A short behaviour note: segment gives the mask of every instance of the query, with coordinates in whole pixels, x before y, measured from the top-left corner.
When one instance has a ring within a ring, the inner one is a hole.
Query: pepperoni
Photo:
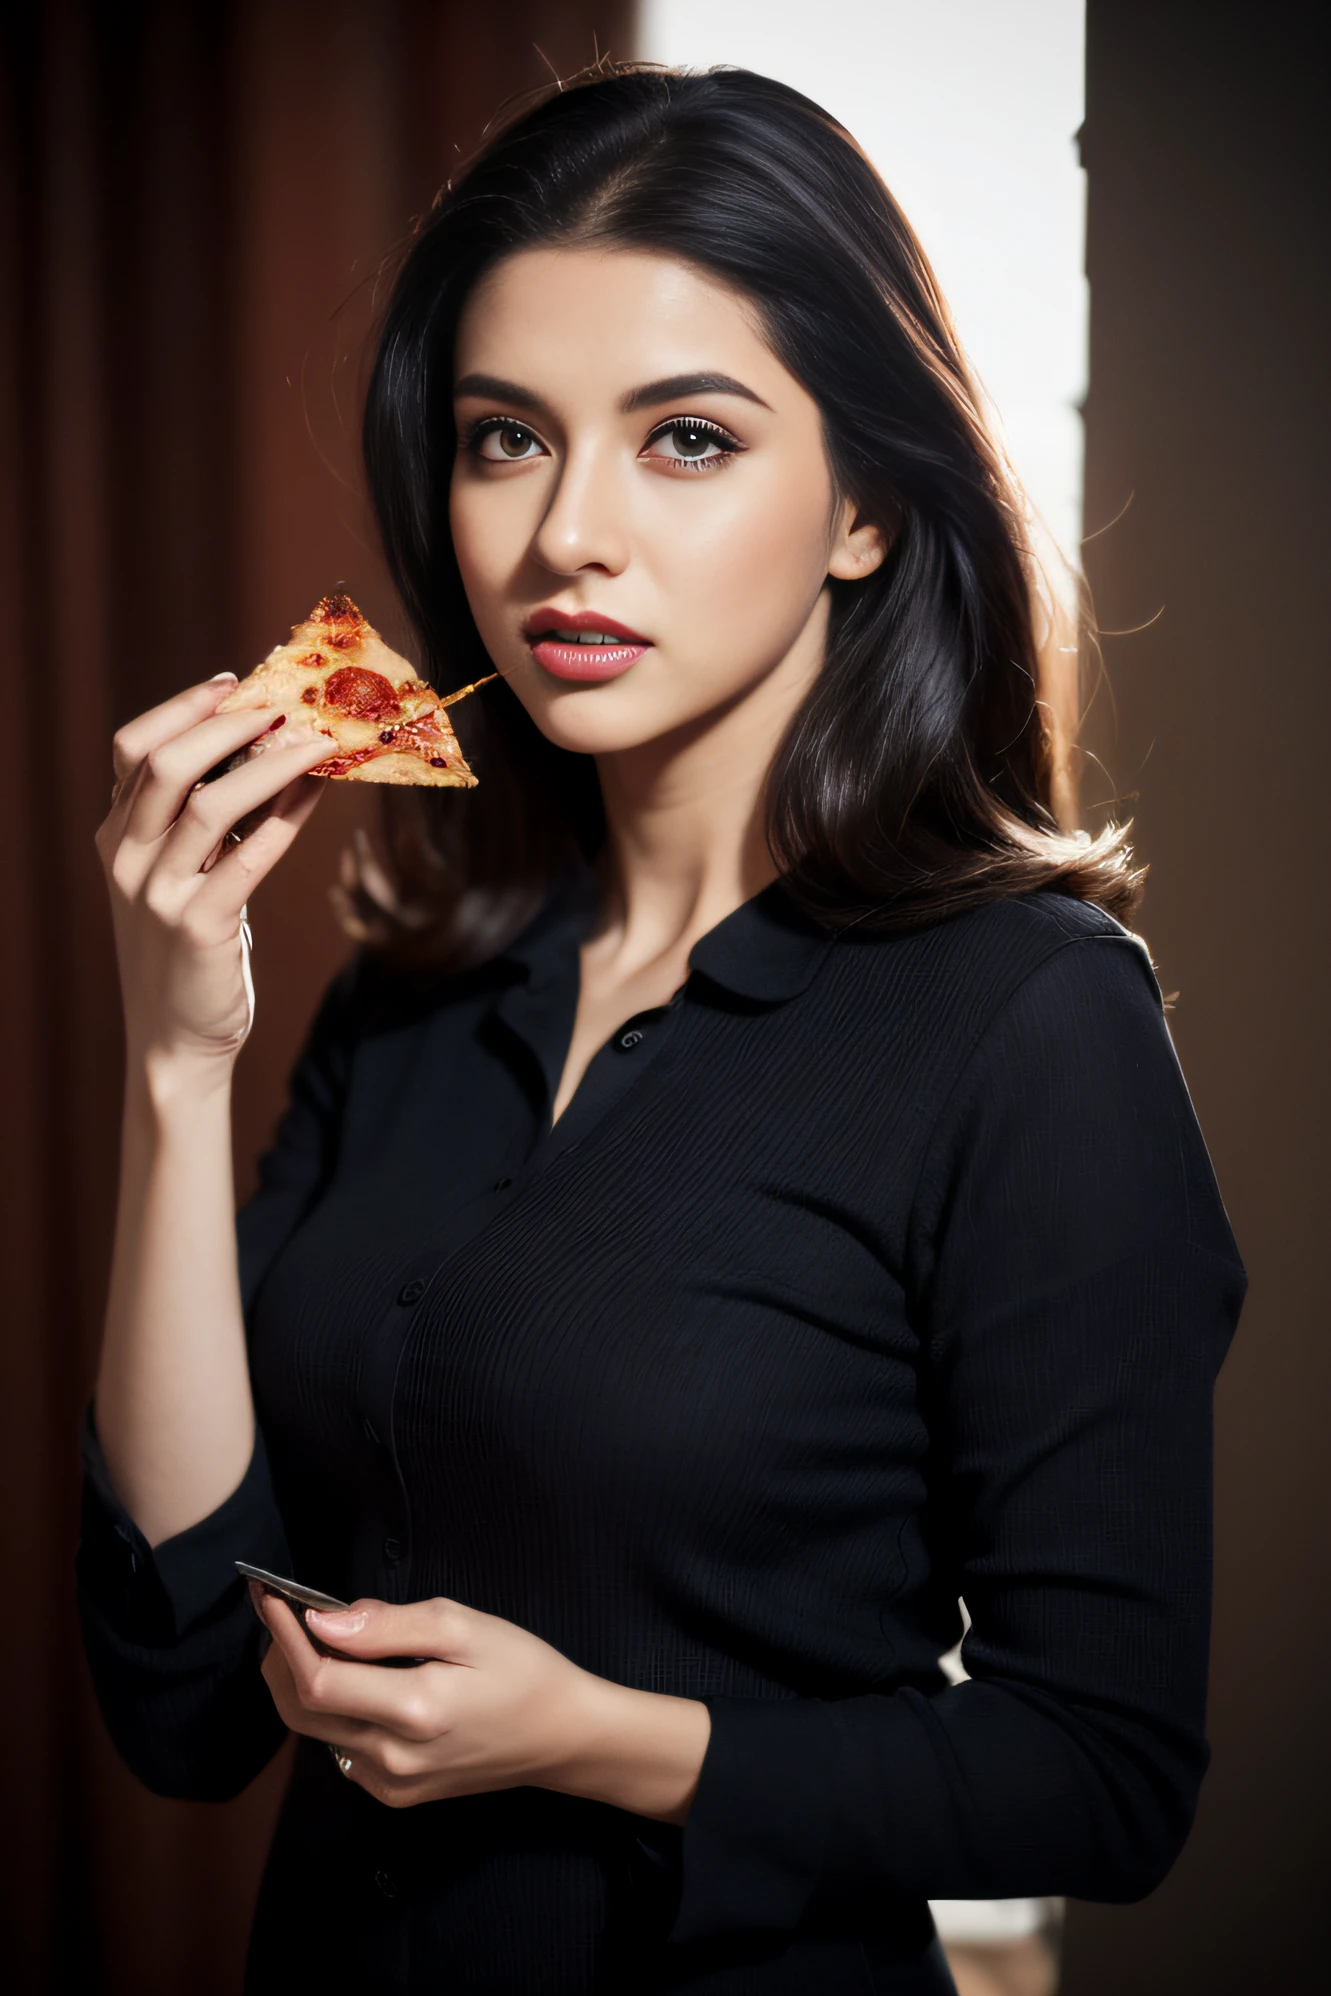
[[[366,722],[380,722],[398,718],[402,711],[395,687],[385,676],[363,667],[345,666],[331,674],[323,687],[322,704],[326,708]]]

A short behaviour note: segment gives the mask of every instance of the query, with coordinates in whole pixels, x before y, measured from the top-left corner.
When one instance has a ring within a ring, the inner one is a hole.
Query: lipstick
[[[567,611],[544,605],[527,618],[524,627],[535,660],[552,676],[573,683],[602,683],[623,675],[651,648],[651,642],[617,620],[594,610]]]

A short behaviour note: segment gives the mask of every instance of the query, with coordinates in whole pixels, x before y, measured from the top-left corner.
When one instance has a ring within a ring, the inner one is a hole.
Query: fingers
[[[358,1750],[375,1729],[347,1715],[313,1711],[303,1704],[282,1636],[276,1625],[277,1619],[261,1611],[261,1618],[274,1638],[260,1668],[282,1720],[289,1730],[353,1751]],[[311,1646],[296,1629],[295,1640],[309,1650]]]
[[[475,1640],[485,1623],[496,1620],[455,1601],[440,1597],[403,1604],[392,1604],[368,1598],[358,1601],[347,1611],[315,1611],[310,1625],[322,1639],[359,1658],[422,1654],[441,1661],[467,1663],[474,1660]]]
[[[131,720],[114,737],[112,748],[114,773],[118,783],[128,779],[148,755],[160,745],[211,714],[237,683],[236,674],[224,673],[191,687]]]
[[[350,1739],[349,1724],[382,1728],[404,1745],[435,1739],[447,1728],[446,1689],[439,1681],[443,1673],[431,1664],[412,1670],[387,1670],[373,1664],[320,1656],[302,1632],[290,1607],[270,1596],[262,1604],[263,1617],[271,1631],[298,1705],[297,1723],[284,1711],[284,1720],[295,1729],[335,1741]],[[409,1774],[417,1765],[410,1753],[377,1756],[387,1771]],[[265,1675],[275,1652],[271,1651],[265,1663]]]
[[[263,823],[273,820],[285,820],[290,824],[292,838],[300,830],[327,790],[326,781],[299,774],[286,785],[263,811],[245,814],[215,847],[200,870],[207,873],[240,839],[251,840]],[[274,854],[286,848],[274,846]],[[254,884],[252,871],[247,877]]]
[[[269,731],[278,717],[269,709],[250,709],[206,717],[180,734],[167,738],[147,754],[126,812],[124,833],[138,844],[151,845],[171,828],[194,788],[208,772]],[[304,767],[313,767],[320,757],[312,753],[317,741],[325,758],[329,750],[326,740],[306,734]],[[281,785],[275,783],[265,796]]]
[[[197,783],[185,796],[154,863],[157,871],[172,879],[193,879],[219,847],[226,833],[260,807],[281,797],[310,769],[327,756],[327,743],[320,738],[308,736],[291,744],[274,745],[211,783]]]
[[[189,896],[190,926],[195,938],[205,944],[235,936],[242,910],[250,895],[288,850],[325,791],[325,780],[300,775],[282,791],[270,815],[238,844],[224,844],[202,883]],[[174,882],[172,891],[178,891],[180,882]]]

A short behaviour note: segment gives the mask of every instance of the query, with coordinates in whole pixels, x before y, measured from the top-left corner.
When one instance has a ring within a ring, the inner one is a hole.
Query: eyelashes
[[[506,431],[534,437],[535,433],[517,420],[491,416],[478,419],[463,427],[459,435],[459,450],[475,452],[477,446],[484,436]],[[518,456],[513,456],[510,461],[521,461]]]
[[[680,432],[701,438],[717,448],[705,455],[666,455],[665,461],[691,471],[709,471],[727,464],[746,447],[720,424],[707,418],[669,418],[650,431],[646,442],[648,446],[659,438]],[[517,419],[487,415],[475,420],[463,429],[459,438],[459,449],[480,457],[479,447],[486,435],[507,433],[535,442],[540,441],[534,429]],[[528,462],[532,460],[525,449],[499,457],[485,457],[484,462]]]
[[[682,456],[667,460],[695,470],[727,463],[745,447],[719,424],[705,419],[676,418],[657,426],[649,435],[647,442],[651,443],[659,436],[681,431],[692,433],[720,447],[718,455],[707,457]]]

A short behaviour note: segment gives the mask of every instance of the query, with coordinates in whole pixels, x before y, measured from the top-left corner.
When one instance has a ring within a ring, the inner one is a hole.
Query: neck
[[[766,844],[764,790],[771,762],[789,721],[812,683],[821,655],[822,632],[814,628],[783,663],[726,707],[667,737],[596,758],[608,830],[602,870],[606,909],[599,933],[622,961],[645,964],[691,944],[778,876]]]

